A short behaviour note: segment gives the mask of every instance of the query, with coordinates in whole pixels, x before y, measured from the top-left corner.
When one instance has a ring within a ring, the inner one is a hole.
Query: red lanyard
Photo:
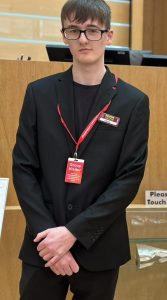
[[[76,150],[74,154],[74,157],[77,158],[77,153],[80,145],[83,143],[87,136],[96,124],[99,118],[102,113],[106,112],[109,107],[111,103],[111,99],[108,104],[93,118],[82,133],[79,138],[78,141],[76,141],[69,129],[65,121],[62,116],[59,103],[57,106],[58,113],[60,117],[61,123],[62,123],[64,127],[67,131],[71,138],[74,142],[76,145]]]

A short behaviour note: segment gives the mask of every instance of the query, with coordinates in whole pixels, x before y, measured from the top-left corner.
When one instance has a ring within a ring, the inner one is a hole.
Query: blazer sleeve
[[[32,236],[35,237],[37,233],[49,228],[56,226],[54,219],[45,205],[42,194],[38,179],[39,177],[40,165],[38,156],[37,145],[36,117],[36,109],[34,101],[33,96],[31,85],[30,84],[27,88],[23,105],[21,112],[19,121],[19,125],[16,137],[16,143],[13,150],[13,181],[20,205],[22,209],[26,219],[27,228]]]
[[[88,250],[100,237],[126,209],[138,192],[139,186],[144,174],[145,165],[147,157],[147,150],[149,118],[149,108],[148,97],[143,94],[137,102],[131,114],[131,115],[124,138],[121,152],[117,166],[114,179],[103,193],[97,198],[96,202],[68,223],[66,226]]]

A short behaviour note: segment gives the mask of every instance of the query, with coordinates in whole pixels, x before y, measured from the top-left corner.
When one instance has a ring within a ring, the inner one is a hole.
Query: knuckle
[[[44,241],[46,240],[42,241],[41,246],[45,248],[47,245],[46,241]]]
[[[51,245],[49,245],[48,244],[47,249],[49,252],[53,252],[53,249]]]
[[[44,256],[43,259],[44,261],[48,261],[47,260]]]
[[[62,250],[61,249],[57,249],[57,254],[60,255],[62,254]]]
[[[63,269],[64,268],[67,266],[67,262],[66,261],[62,261],[61,266],[62,264]]]

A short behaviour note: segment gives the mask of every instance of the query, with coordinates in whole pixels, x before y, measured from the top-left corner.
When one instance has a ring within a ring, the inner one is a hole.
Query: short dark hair
[[[110,29],[111,19],[111,12],[110,8],[107,3],[103,0],[68,0],[64,5],[61,12],[61,16],[62,28],[64,23],[64,22],[67,18],[71,21],[76,21],[80,23],[84,23],[85,22],[89,19],[93,20],[97,20],[100,24],[105,25],[106,29]]]

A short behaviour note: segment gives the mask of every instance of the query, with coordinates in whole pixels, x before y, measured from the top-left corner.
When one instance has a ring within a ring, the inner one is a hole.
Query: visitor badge
[[[81,184],[82,177],[83,173],[84,164],[84,160],[80,159],[73,158],[69,158],[67,164],[66,172],[65,177],[65,181],[66,183]]]

